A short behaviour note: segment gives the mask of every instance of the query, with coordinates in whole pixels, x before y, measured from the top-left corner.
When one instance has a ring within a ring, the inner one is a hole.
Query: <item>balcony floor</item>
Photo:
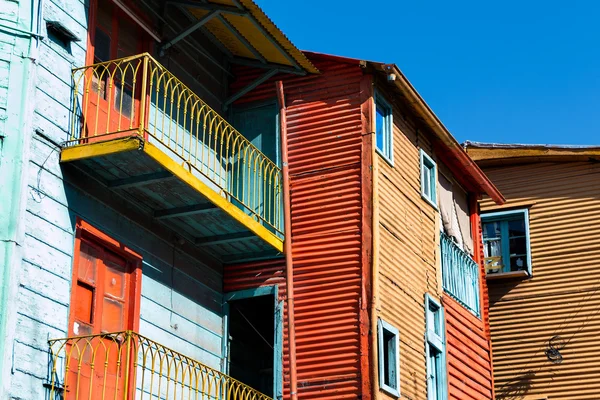
[[[197,245],[224,263],[274,256],[283,251],[283,240],[234,204],[223,194],[218,193],[208,184],[154,145],[145,141],[136,135],[106,141],[77,145],[64,148],[61,153],[61,163],[72,164],[102,184],[109,190],[125,198],[153,217],[184,237],[193,239]]]

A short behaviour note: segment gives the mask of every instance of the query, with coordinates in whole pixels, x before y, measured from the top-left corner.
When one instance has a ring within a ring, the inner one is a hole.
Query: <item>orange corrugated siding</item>
[[[490,296],[490,315],[497,399],[513,399],[513,393],[555,400],[590,400],[600,398],[600,355],[597,336],[600,331],[600,301],[598,263],[600,252],[600,164],[592,162],[538,162],[530,164],[483,168],[507,199],[507,207],[530,207],[530,227],[533,277],[529,280],[488,281]],[[552,364],[544,353],[549,339],[555,335],[560,335],[569,343],[561,352],[564,358],[561,364]],[[498,208],[486,199],[482,204],[483,211]]]
[[[318,58],[313,60],[322,75],[307,77],[287,77],[284,81],[287,110],[292,213],[292,237],[293,243],[298,387],[299,399],[356,399],[362,396],[361,388],[359,310],[361,303],[362,268],[361,259],[363,248],[362,234],[361,157],[362,147],[360,101],[360,83],[362,71],[357,64],[334,62]],[[225,291],[275,282],[283,285],[284,263],[280,261],[225,268]],[[256,101],[270,99],[275,95],[273,82],[269,82],[252,91],[243,101]],[[284,342],[284,395],[289,398],[289,372],[287,342]],[[244,73],[232,89],[233,93],[252,79],[252,73]]]

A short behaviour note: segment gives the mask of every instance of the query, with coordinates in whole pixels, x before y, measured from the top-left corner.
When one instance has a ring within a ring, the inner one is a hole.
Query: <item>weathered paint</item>
[[[506,208],[528,208],[531,240],[532,266],[532,278],[519,280],[488,280],[490,299],[490,320],[493,351],[496,392],[499,399],[514,398],[513,393],[533,398],[566,399],[596,399],[600,390],[600,376],[596,368],[600,363],[600,356],[597,351],[597,332],[600,327],[597,262],[600,249],[598,221],[600,214],[599,164],[595,162],[571,161],[572,154],[550,154],[548,158],[556,156],[552,161],[545,162],[546,157],[538,152],[528,163],[516,163],[504,159],[494,166],[483,166],[484,170],[507,198]],[[554,335],[560,335],[567,345],[559,352],[564,356],[561,364],[552,364],[545,354],[549,341]],[[481,204],[482,212],[499,209],[486,199]]]
[[[15,52],[15,43],[21,40],[0,34],[0,70],[10,61],[10,78],[5,82],[4,73],[0,71],[0,102],[7,98],[3,91],[7,82],[13,95],[23,94],[36,100],[27,102],[33,109],[13,110],[0,103],[0,132],[4,137],[2,171],[9,167],[8,153],[15,161],[14,166],[24,172],[14,170],[15,188],[13,199],[18,200],[18,189],[23,195],[22,213],[13,214],[24,234],[11,242],[15,249],[7,266],[13,277],[9,289],[11,307],[2,306],[2,310],[10,310],[14,314],[3,313],[3,318],[13,318],[13,331],[0,335],[6,342],[6,362],[2,363],[6,373],[2,373],[3,398],[44,398],[47,392],[43,385],[47,378],[48,339],[67,336],[75,223],[79,217],[106,234],[130,247],[142,256],[142,281],[139,326],[139,332],[217,369],[221,369],[223,328],[222,307],[222,277],[220,271],[206,265],[205,258],[188,242],[182,242],[168,229],[157,224],[119,196],[111,195],[76,169],[59,166],[59,144],[68,138],[68,108],[71,91],[71,68],[85,64],[87,7],[79,0],[62,1],[46,0],[43,9],[45,20],[59,20],[82,41],[69,43],[68,49],[47,38],[40,42],[37,62],[28,73],[32,88],[23,87],[24,66],[22,57],[31,55],[21,42],[19,51]],[[0,13],[16,13],[21,19],[31,14],[30,2],[0,1]],[[23,141],[18,146],[8,143],[13,137]],[[25,174],[20,188],[18,174]],[[11,106],[20,107],[21,101],[11,102]],[[9,110],[9,119],[1,118]],[[14,174],[6,172],[0,179]]]
[[[26,194],[25,187],[27,179],[31,122],[29,118],[32,106],[32,89],[35,82],[36,70],[35,66],[39,41],[34,35],[38,32],[39,8],[39,1],[16,2],[5,0],[0,0],[0,168],[0,184],[3,199],[0,205],[0,398],[8,397],[11,386],[11,365],[17,315],[12,305],[18,289],[19,275],[16,267],[20,262],[25,240],[24,227],[20,222],[24,219],[25,213]]]
[[[289,147],[289,162],[291,178],[292,226],[297,344],[298,394],[299,399],[335,399],[360,397],[362,389],[359,311],[362,299],[362,242],[361,153],[362,149],[360,101],[360,83],[362,72],[357,63],[341,63],[316,57],[311,57],[322,75],[311,77],[289,77],[284,80],[286,98]],[[225,268],[225,291],[237,287],[251,287],[275,280],[282,282],[284,275],[282,262],[267,262]],[[263,101],[275,96],[274,83],[268,82],[250,93],[241,101]],[[284,350],[284,397],[289,397],[289,374],[287,335]],[[245,85],[246,80],[239,80],[232,90]],[[244,79],[253,79],[251,74]]]

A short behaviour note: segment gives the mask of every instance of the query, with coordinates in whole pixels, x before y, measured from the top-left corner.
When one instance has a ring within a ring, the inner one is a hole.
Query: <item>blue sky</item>
[[[293,2],[286,0],[255,0],[300,49],[397,64],[438,116],[459,141],[468,140],[509,143],[600,144],[600,1],[566,1],[514,0],[496,1],[435,1],[417,0],[407,1],[305,0]]]

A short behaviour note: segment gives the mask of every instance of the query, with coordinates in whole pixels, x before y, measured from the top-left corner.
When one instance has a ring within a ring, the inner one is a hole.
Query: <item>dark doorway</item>
[[[229,301],[229,375],[238,380],[269,396],[274,396],[274,373],[273,369],[274,357],[275,322],[274,315],[275,306],[273,294],[237,300]]]

